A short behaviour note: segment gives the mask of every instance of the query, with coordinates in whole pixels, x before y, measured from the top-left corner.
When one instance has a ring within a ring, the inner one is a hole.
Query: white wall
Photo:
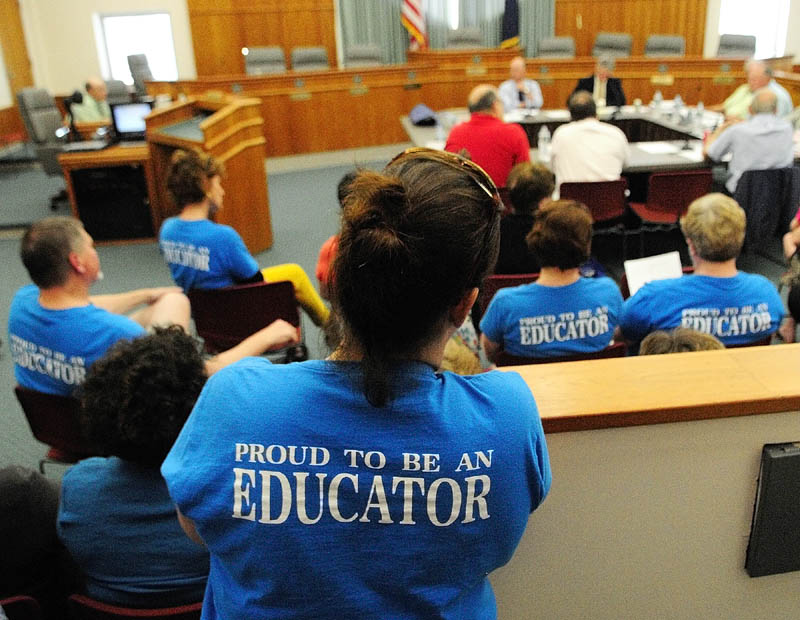
[[[720,14],[721,0],[708,0],[707,7],[703,57],[713,57],[717,51],[719,39],[718,30]],[[790,0],[790,6],[788,30],[785,53],[786,55],[793,54],[797,63],[800,58],[800,0]],[[755,4],[757,0],[752,0]]]
[[[554,478],[550,495],[530,518],[526,532],[510,563],[491,575],[498,602],[499,618],[506,620],[550,619],[581,620],[725,618],[731,620],[752,620],[756,618],[798,618],[799,571],[751,579],[744,570],[762,444],[795,441],[799,437],[798,412],[781,413],[546,435]]]
[[[101,74],[100,66],[93,25],[93,15],[97,13],[131,13],[155,11],[170,12],[179,78],[192,79],[196,77],[193,49],[186,0],[77,0],[63,1],[20,0],[21,14],[32,67],[35,84],[56,93],[66,93],[83,84],[88,76]]]

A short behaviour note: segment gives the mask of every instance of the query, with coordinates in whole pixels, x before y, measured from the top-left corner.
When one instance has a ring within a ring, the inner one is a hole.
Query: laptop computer
[[[149,102],[137,102],[133,103],[111,104],[111,108],[112,124],[117,141],[122,145],[128,144],[133,145],[144,144],[146,127],[145,118],[151,111],[152,104]]]

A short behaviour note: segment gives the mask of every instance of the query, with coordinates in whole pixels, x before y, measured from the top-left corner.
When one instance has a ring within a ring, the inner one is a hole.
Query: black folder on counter
[[[761,464],[745,567],[751,577],[755,577],[800,570],[800,442],[774,444],[764,444],[762,451]]]

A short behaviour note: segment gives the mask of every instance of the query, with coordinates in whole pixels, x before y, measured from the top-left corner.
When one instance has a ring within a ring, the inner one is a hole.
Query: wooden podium
[[[198,150],[209,154],[225,165],[226,174],[223,182],[226,192],[223,208],[215,216],[215,221],[232,226],[241,236],[251,253],[257,253],[272,246],[272,232],[264,162],[265,148],[260,111],[261,102],[257,99],[243,99],[225,96],[216,98],[192,98],[167,108],[154,110],[146,119],[146,134],[158,200],[156,204],[161,212],[153,214],[153,219],[160,222],[178,212],[167,192],[166,183],[172,154],[177,148]]]

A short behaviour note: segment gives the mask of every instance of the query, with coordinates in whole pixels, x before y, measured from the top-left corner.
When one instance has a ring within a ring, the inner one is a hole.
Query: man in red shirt
[[[486,171],[498,187],[504,187],[509,172],[514,165],[530,159],[530,145],[525,131],[517,124],[503,122],[503,105],[496,88],[490,85],[484,84],[473,88],[468,99],[468,108],[471,114],[470,120],[455,126],[448,137],[445,150],[467,156]]]

